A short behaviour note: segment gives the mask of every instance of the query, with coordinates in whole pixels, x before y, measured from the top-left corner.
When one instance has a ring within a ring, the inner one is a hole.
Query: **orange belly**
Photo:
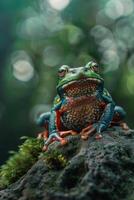
[[[96,99],[97,100],[95,100],[91,102],[84,102],[84,101],[76,106],[72,107],[73,106],[68,106],[68,110],[65,111],[67,112],[62,113],[61,117],[61,121],[64,127],[69,130],[69,129],[73,130],[80,131],[84,128],[88,126],[90,124],[92,124],[98,121],[103,112],[104,108],[101,107],[101,102]]]

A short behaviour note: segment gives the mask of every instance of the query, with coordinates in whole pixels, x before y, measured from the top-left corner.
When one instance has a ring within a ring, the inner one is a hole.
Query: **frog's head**
[[[57,91],[60,96],[76,97],[85,96],[91,96],[95,95],[98,90],[103,88],[104,79],[100,76],[99,71],[99,66],[96,62],[92,61],[91,61],[84,66],[85,67],[71,68],[66,65],[61,66],[58,73],[59,75],[59,82],[57,86]]]

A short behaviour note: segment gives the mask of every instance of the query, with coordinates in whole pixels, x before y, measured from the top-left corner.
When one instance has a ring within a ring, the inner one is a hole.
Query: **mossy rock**
[[[79,135],[68,137],[69,142],[67,145],[62,147],[56,142],[52,144],[47,153],[41,153],[41,148],[35,156],[34,165],[32,161],[23,174],[19,180],[15,181],[5,189],[0,191],[0,200],[6,199],[9,200],[45,200],[60,200],[58,199],[67,200],[133,200],[134,198],[134,135],[132,131],[126,132],[119,127],[112,127],[103,133],[103,138],[100,140],[96,140],[94,136],[91,137],[86,141],[81,140]]]
[[[12,154],[9,159],[0,169],[0,188],[3,188],[9,185],[17,180],[29,170],[33,164],[37,161],[43,145],[42,140],[38,140],[35,138],[30,138],[24,137],[21,139],[26,139],[24,143],[20,146],[18,152],[9,152]]]

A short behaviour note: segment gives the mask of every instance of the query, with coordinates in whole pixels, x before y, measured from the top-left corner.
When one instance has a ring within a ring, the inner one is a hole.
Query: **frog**
[[[116,105],[112,97],[104,85],[104,78],[102,78],[100,71],[100,65],[95,61],[89,61],[86,65],[78,67],[71,67],[67,65],[62,65],[58,70],[58,76],[59,80],[56,88],[57,94],[54,100],[53,105],[50,112],[45,112],[40,114],[36,121],[38,126],[44,127],[44,131],[38,134],[38,138],[43,138],[44,142],[43,151],[47,150],[49,145],[55,141],[59,141],[62,146],[68,143],[67,136],[72,135],[80,134],[81,139],[86,140],[94,134],[96,139],[102,139],[102,133],[114,124],[118,124],[123,128],[127,130],[128,128],[127,124],[124,121],[126,114],[125,110],[120,106]]]

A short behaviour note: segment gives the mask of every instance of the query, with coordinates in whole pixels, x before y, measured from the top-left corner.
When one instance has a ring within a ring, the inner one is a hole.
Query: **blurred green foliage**
[[[0,22],[0,26],[1,30],[0,35],[0,50],[1,54],[0,83],[1,94],[0,103],[0,128],[1,132],[0,139],[1,161],[6,159],[8,150],[15,149],[19,143],[19,137],[27,133],[32,136],[36,136],[39,129],[34,123],[35,118],[42,112],[50,110],[53,99],[56,93],[57,73],[59,66],[66,64],[75,67],[86,64],[89,60],[94,59],[101,65],[101,72],[105,79],[105,85],[112,95],[116,103],[124,107],[127,112],[127,121],[131,127],[134,127],[133,122],[134,110],[133,112],[134,89],[134,41],[133,37],[134,27],[134,1],[132,0],[67,0],[40,0],[6,1],[2,0],[0,3]]]

